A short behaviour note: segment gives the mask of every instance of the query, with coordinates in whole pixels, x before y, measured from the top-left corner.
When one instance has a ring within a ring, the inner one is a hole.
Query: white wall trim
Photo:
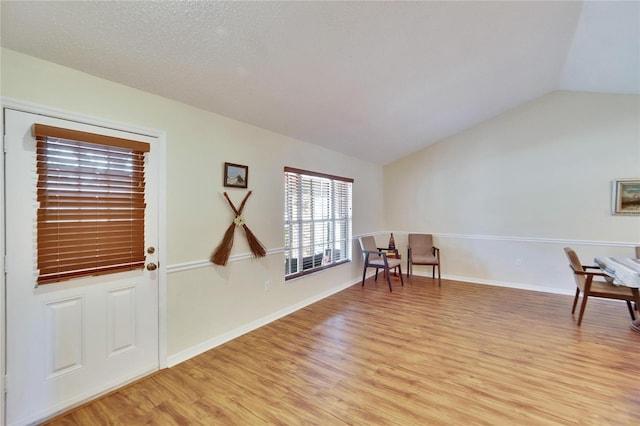
[[[158,346],[159,366],[161,369],[167,367],[168,341],[168,312],[167,289],[167,271],[164,267],[167,263],[168,232],[167,201],[167,174],[168,160],[166,132],[162,131],[157,138],[159,145],[158,166],[159,170],[157,178],[159,191],[158,196],[158,244],[160,248],[158,255],[159,268],[158,283],[158,325],[159,329],[158,342]]]
[[[446,239],[460,239],[483,240],[518,242],[552,244],[569,246],[573,245],[600,246],[633,247],[640,245],[640,242],[603,241],[593,240],[575,240],[551,238],[539,237],[498,236],[492,235],[455,234],[441,233],[433,233],[434,237]],[[392,232],[396,235],[407,235],[410,233],[418,233],[418,231],[387,231],[388,232],[379,232],[371,235],[389,234]]]
[[[352,281],[344,283],[295,304],[286,307],[278,311],[234,329],[187,349],[168,357],[168,366],[172,367],[191,358],[203,353],[225,343],[288,315],[296,311],[341,291],[362,281],[358,279]]]
[[[0,133],[2,136],[2,142],[0,150],[0,200],[2,208],[0,208],[0,303],[0,395],[4,396],[0,402],[0,424],[4,424],[6,416],[5,411],[6,366],[5,357],[6,351],[5,344],[6,340],[5,311],[6,305],[5,296],[6,292],[5,277],[5,268],[4,259],[6,254],[5,245],[5,232],[6,226],[4,212],[6,206],[4,189],[5,187],[5,175],[4,166],[5,162],[4,145],[4,136],[5,132],[4,125],[4,109],[2,109],[2,117],[0,117]]]
[[[217,266],[213,264],[208,260],[197,260],[193,261],[185,262],[166,266],[168,274],[209,267],[213,267]],[[255,258],[253,254],[249,252],[235,254],[230,256],[228,261],[233,262],[245,260],[250,260]],[[268,249],[266,255],[269,256],[282,253],[284,252],[284,248]]]
[[[525,290],[548,293],[573,296],[575,294],[575,290],[571,289],[552,287],[539,286],[513,282],[490,280],[472,277],[449,275],[442,275],[442,280],[448,280],[464,282],[472,284],[477,284],[494,286]],[[431,278],[429,271],[414,271],[412,275]]]
[[[51,116],[53,117],[106,128],[114,130],[125,131],[130,133],[153,137],[166,139],[166,132],[158,130],[149,129],[136,126],[131,124],[112,121],[78,113],[50,107],[30,102],[17,100],[12,98],[4,97],[0,97],[0,102],[3,108],[7,108],[19,111],[36,114]]]

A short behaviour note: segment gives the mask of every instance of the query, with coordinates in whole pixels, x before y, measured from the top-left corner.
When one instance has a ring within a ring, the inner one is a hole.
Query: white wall
[[[571,293],[574,286],[562,248],[568,245],[573,246],[584,263],[590,263],[596,255],[634,256],[631,246],[640,243],[640,217],[611,216],[611,182],[618,178],[640,178],[640,97],[636,95],[613,95],[571,92],[553,92],[384,167],[384,222],[386,228],[395,230],[399,244],[406,244],[406,232],[433,232],[441,249],[443,276],[472,281]]]
[[[144,128],[165,131],[167,136],[167,247],[159,247],[167,253],[168,356],[170,365],[358,281],[361,274],[358,251],[354,250],[355,262],[290,282],[284,283],[283,226],[283,169],[285,165],[354,178],[353,193],[353,235],[382,230],[382,167],[201,110],[2,48],[0,93],[3,97]],[[221,193],[226,190],[238,205],[246,191],[222,186],[224,161],[249,165],[249,189],[254,191],[243,212],[248,225],[269,251],[268,257],[257,260],[251,258],[244,235],[237,230],[231,260],[227,267],[213,266],[207,260],[234,216]]]

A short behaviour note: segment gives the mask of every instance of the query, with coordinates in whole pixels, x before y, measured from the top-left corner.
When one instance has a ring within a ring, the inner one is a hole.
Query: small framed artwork
[[[613,193],[612,211],[614,215],[640,215],[640,179],[620,179],[613,182],[612,194]]]
[[[236,164],[225,162],[224,169],[224,174],[223,183],[225,187],[247,188],[248,182],[248,166]]]

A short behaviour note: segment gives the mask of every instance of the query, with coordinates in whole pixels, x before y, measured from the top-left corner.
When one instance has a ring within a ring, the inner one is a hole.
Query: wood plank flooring
[[[570,313],[572,297],[443,280],[441,289],[432,279],[415,277],[412,283],[394,281],[394,292],[390,293],[384,280],[354,286],[248,334],[50,421],[50,425],[172,425],[176,424],[231,425],[348,425],[640,425],[640,335],[629,329],[630,318],[625,304],[590,298],[581,328]]]

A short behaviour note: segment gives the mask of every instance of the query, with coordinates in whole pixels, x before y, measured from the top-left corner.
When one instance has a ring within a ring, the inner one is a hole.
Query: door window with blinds
[[[36,159],[37,181],[37,284],[44,284],[62,281],[78,277],[106,274],[142,268],[144,264],[145,176],[144,172],[145,154],[150,148],[148,143],[83,132],[34,123],[33,132],[37,142]]]
[[[289,279],[346,262],[351,261],[352,203],[352,187],[353,179],[285,167],[285,279]]]

